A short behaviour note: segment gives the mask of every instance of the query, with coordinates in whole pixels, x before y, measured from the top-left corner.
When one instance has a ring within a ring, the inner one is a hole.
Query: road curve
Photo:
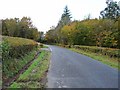
[[[74,52],[67,49],[56,46],[53,46],[49,45],[49,47],[51,50],[52,54],[50,62],[50,66],[47,77],[48,78],[48,82],[47,84],[48,88],[118,88],[118,72],[117,70],[112,68],[108,66],[103,64],[100,62],[96,60],[94,60],[88,57]]]

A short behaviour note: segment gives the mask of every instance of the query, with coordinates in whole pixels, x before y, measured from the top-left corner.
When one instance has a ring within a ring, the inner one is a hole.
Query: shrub
[[[86,51],[87,52],[99,53],[103,55],[106,55],[110,57],[115,57],[119,58],[120,56],[119,51],[120,53],[120,49],[107,48],[94,46],[86,46],[74,45],[73,48],[74,48]]]
[[[43,48],[43,44],[41,43],[40,42],[40,47]]]
[[[3,85],[5,81],[6,83],[7,81],[8,80],[16,75],[24,66],[25,65],[29,62],[34,59],[36,52],[37,48],[36,50],[37,46],[37,42],[36,42],[32,40],[20,38],[14,37],[9,37],[3,36],[3,40],[0,46],[0,50],[2,51],[2,59],[3,63],[2,67],[3,71],[2,69],[3,78],[2,76],[3,80]]]
[[[3,59],[4,59],[8,57],[15,58],[19,58],[23,56],[37,47],[37,43],[35,41],[27,39],[20,38],[14,37],[3,37],[3,47],[2,45],[3,53],[2,51]]]
[[[9,59],[10,47],[9,43],[7,41],[3,41],[0,46],[0,50],[2,53],[2,59],[4,60]]]

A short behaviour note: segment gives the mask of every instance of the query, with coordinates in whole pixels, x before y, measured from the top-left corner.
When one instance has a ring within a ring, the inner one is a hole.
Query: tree
[[[59,21],[58,26],[59,28],[59,26],[62,27],[65,25],[69,24],[71,21],[71,17],[72,19],[70,12],[70,11],[67,6],[66,6],[64,10],[64,12],[61,17],[61,20]]]
[[[30,18],[24,17],[23,17],[20,22],[19,24],[20,28],[20,37],[27,38],[27,33],[29,32],[29,28],[32,27],[31,23],[32,23]]]
[[[16,20],[11,18],[12,19],[6,19],[4,24],[7,30],[8,34],[8,36],[14,36],[15,34],[15,32],[17,28],[17,24]]]
[[[2,35],[16,37],[28,38],[29,39],[38,40],[39,36],[40,38],[40,34],[37,29],[37,28],[32,25],[32,23],[31,18],[25,17],[24,16],[21,20],[18,18],[16,18],[12,19],[14,18],[2,20]]]
[[[38,42],[39,42],[43,43],[44,41],[44,32],[40,31],[39,33],[39,37]]]
[[[89,14],[83,18],[85,19],[83,20],[90,20],[91,18],[91,14]]]
[[[6,20],[2,20],[2,35],[6,35],[4,36],[8,35],[8,31],[6,25]]]
[[[67,5],[64,10],[64,13],[62,14],[61,21],[62,24],[65,25],[69,24],[71,22],[71,18],[72,18],[70,13],[70,9],[69,11]]]
[[[64,40],[63,39],[61,36],[62,36],[60,32],[61,32],[62,27],[71,23],[71,17],[72,19],[70,12],[70,11],[67,6],[64,8],[64,13],[63,13],[59,22],[58,23],[58,24],[55,29],[57,31],[55,31],[57,38],[56,39],[58,43]]]
[[[117,3],[118,2],[115,2],[111,0],[107,0],[106,2],[107,6],[104,10],[100,12],[101,15],[103,19],[107,18],[108,19],[117,19],[120,15],[120,8]]]
[[[51,30],[53,29],[49,30],[50,31],[46,32],[45,39],[47,42],[48,43],[56,43],[54,36],[55,35],[54,32],[56,30]]]

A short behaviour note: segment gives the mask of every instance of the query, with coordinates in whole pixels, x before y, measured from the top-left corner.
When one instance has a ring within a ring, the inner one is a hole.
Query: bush
[[[10,51],[8,50],[10,50],[10,46],[8,42],[7,41],[3,41],[0,46],[0,49],[2,53],[2,59],[5,60],[10,58],[9,55]]]
[[[13,78],[24,66],[25,65],[32,60],[33,60],[36,54],[37,46],[37,42],[36,42],[32,40],[20,38],[14,37],[7,37],[3,36],[3,40],[0,46],[0,50],[2,51],[2,59],[3,65],[2,64],[3,69],[2,67],[3,71],[2,69],[3,78],[2,76],[3,80],[3,85],[4,83],[5,82],[11,78]]]
[[[71,48],[71,45],[65,45],[66,48]]]
[[[44,45],[41,43],[40,42],[40,46],[42,49]]]
[[[103,55],[106,55],[110,57],[115,57],[119,58],[120,56],[119,51],[120,53],[120,49],[107,48],[94,46],[86,46],[74,45],[73,48],[74,48],[86,51],[87,52],[99,53]]]
[[[9,57],[10,58],[19,58],[23,56],[37,47],[37,43],[35,41],[27,39],[20,38],[14,37],[3,37],[3,42],[2,47],[3,51],[2,52],[3,60]]]

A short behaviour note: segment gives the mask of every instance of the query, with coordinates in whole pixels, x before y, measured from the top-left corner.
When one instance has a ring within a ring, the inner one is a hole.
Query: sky
[[[11,18],[22,18],[24,16],[30,17],[32,19],[33,25],[37,27],[39,31],[43,31],[45,32],[49,30],[51,26],[56,26],[62,15],[65,7],[67,5],[69,10],[70,10],[72,16],[72,20],[82,20],[87,16],[90,14],[91,16],[91,18],[99,18],[100,14],[100,11],[105,10],[103,9],[107,6],[105,2],[107,1],[105,0],[0,0],[0,9],[1,13],[0,15],[0,19]],[[114,0],[118,2],[120,0]]]

